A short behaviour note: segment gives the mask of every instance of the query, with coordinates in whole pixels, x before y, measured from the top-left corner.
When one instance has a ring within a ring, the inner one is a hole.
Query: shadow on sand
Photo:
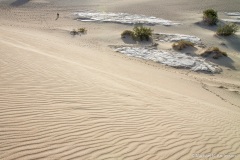
[[[233,48],[236,52],[240,53],[240,36],[238,35],[225,36],[221,36],[215,35],[215,37],[221,40],[223,40],[227,42],[228,43],[228,47],[229,47]]]
[[[221,26],[226,25],[224,24],[228,24],[227,23],[221,20],[219,20],[216,25],[209,25],[205,23],[202,21],[201,21],[194,23],[195,25],[204,29],[209,30],[216,32],[218,27]]]
[[[130,36],[126,36],[121,38],[124,43],[127,44],[136,44],[136,41],[131,38]]]
[[[220,65],[218,66],[223,66],[229,68],[233,70],[237,70],[236,69],[233,64],[234,62],[231,58],[227,57],[221,57],[218,59],[208,58],[208,60],[214,63]]]
[[[173,49],[174,51],[182,53],[193,56],[198,55],[195,53],[199,50],[197,48],[193,47],[189,47],[181,50]]]
[[[31,0],[18,0],[14,1],[12,4],[11,2],[11,6],[12,6],[16,7],[21,6],[29,2]]]
[[[236,52],[240,53],[240,37],[239,35],[223,36],[219,36],[215,34],[214,33],[214,37],[216,37],[218,39],[223,41],[223,46],[228,48],[229,47],[235,50]],[[212,61],[212,62],[221,66],[224,66],[230,68],[234,70],[236,69],[233,64],[234,62],[231,58],[227,57],[223,57],[216,60],[208,58],[208,60]],[[196,22],[195,25],[204,29],[214,31],[212,32],[216,32],[218,27],[219,26],[221,26],[227,23],[224,22],[222,21],[219,21],[217,25],[213,26],[206,25],[204,22],[200,21],[201,22]],[[225,45],[224,41],[227,42]]]
[[[144,47],[145,46],[149,46],[153,45],[153,41],[154,40],[150,39],[147,41],[145,40],[141,41],[133,40],[130,36],[126,36],[121,38],[124,43],[127,44],[135,44],[142,45]]]
[[[209,30],[216,32],[217,28],[217,25],[213,25],[213,26],[208,25],[202,21],[194,23],[195,25],[204,29]]]

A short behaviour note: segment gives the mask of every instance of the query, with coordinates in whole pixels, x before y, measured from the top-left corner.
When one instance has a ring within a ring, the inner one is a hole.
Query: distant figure
[[[57,13],[57,18],[55,19],[56,21],[59,17],[59,13]]]

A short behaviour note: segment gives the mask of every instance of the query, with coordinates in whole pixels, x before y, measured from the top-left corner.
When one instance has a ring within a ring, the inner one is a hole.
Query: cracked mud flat
[[[225,12],[226,15],[230,17],[230,19],[222,19],[223,21],[233,23],[240,23],[240,12]]]
[[[132,14],[124,13],[117,13],[107,12],[109,13],[103,12],[97,12],[83,11],[81,12],[77,12],[74,14],[78,20],[85,22],[91,21],[102,22],[109,22],[125,24],[139,24],[158,25],[162,25],[169,26],[178,25],[179,23],[168,20],[163,19],[151,16],[152,17],[150,17],[143,15]]]
[[[169,51],[153,49],[145,47],[146,48],[140,47],[115,47],[114,51],[133,57],[135,57],[156,62],[167,65],[168,66],[179,68],[184,68],[189,69],[193,71],[205,71],[213,73],[220,73],[222,70],[219,66],[205,60],[204,58],[196,56],[191,56],[186,54],[173,51]]]
[[[177,34],[163,33],[156,33],[155,35],[154,33],[154,38],[156,41],[165,42],[176,42],[182,40],[188,41],[193,43],[199,46],[204,46],[204,45],[200,38],[192,35]]]

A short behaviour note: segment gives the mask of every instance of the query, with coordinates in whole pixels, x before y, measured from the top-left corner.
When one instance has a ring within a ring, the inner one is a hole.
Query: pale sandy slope
[[[238,71],[227,71],[223,74],[214,76],[202,74],[188,73],[183,70],[176,70],[153,63],[132,59],[111,51],[107,45],[122,44],[119,35],[126,26],[107,24],[81,24],[89,29],[88,35],[78,37],[70,37],[68,30],[79,26],[79,22],[75,22],[69,19],[69,12],[62,11],[60,15],[64,14],[64,18],[54,21],[56,11],[61,10],[48,7],[32,10],[23,8],[12,9],[6,8],[1,10],[0,45],[0,159],[7,160],[51,159],[102,160],[111,159],[115,160],[130,159],[153,159],[158,160],[167,159],[171,160],[180,159],[186,160],[195,159],[191,154],[228,154],[237,156],[223,159],[239,159],[240,149],[240,131],[239,86]],[[11,19],[6,18],[9,12],[18,14],[11,14]],[[226,88],[218,88],[222,85]]]

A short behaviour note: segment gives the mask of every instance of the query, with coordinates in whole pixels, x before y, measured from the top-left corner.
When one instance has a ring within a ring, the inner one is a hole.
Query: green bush
[[[135,38],[141,41],[146,40],[148,41],[151,37],[152,35],[153,30],[150,28],[145,27],[141,26],[135,26],[133,30]]]
[[[175,42],[172,46],[173,48],[177,50],[181,50],[185,48],[191,46],[192,47],[195,45],[193,43],[188,41],[183,40],[179,40],[181,41]]]
[[[223,26],[218,27],[217,31],[217,35],[219,35],[228,36],[233,34],[237,32],[239,28],[238,27],[236,24],[232,23],[228,24],[227,24]]]
[[[87,33],[87,32],[86,28],[80,28],[79,27],[78,32],[83,34],[86,33]]]
[[[129,36],[133,38],[134,40],[134,32],[130,30],[126,30],[122,32],[121,37],[124,38],[127,36]]]
[[[121,33],[121,37],[124,38],[127,36],[131,36],[133,39],[134,40],[141,40],[139,41],[147,40],[147,41],[151,38],[153,30],[150,28],[145,27],[141,26],[135,26],[133,29],[133,31],[129,30],[126,30]]]
[[[217,11],[216,11],[212,9],[208,9],[204,11],[203,12],[203,21],[207,23],[209,25],[216,25],[216,24],[218,21],[218,16]]]

